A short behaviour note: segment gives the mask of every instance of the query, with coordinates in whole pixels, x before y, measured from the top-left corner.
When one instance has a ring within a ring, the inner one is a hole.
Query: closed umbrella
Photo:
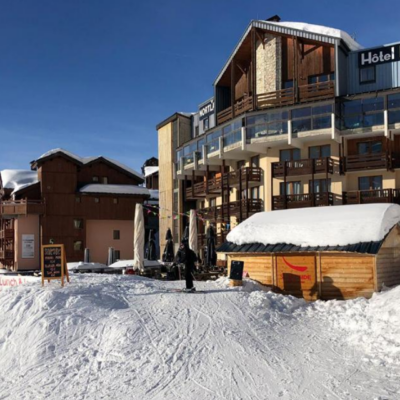
[[[143,270],[144,264],[144,257],[145,235],[145,227],[144,222],[143,209],[141,204],[136,204],[134,224],[134,253],[133,268],[136,270]]]
[[[162,259],[163,262],[173,262],[174,260],[174,246],[172,233],[169,227],[166,234],[166,243]]]
[[[108,252],[107,265],[110,265],[114,263],[115,261],[115,253],[114,248],[110,247],[108,248]]]
[[[90,263],[90,250],[89,248],[85,248],[84,253],[84,263]]]
[[[149,233],[149,238],[147,246],[146,255],[146,259],[149,260],[153,261],[157,260],[157,256],[156,245],[154,235],[154,231],[151,229]]]
[[[207,252],[206,261],[206,266],[209,267],[215,266],[216,264],[217,257],[215,243],[215,231],[213,227],[214,226],[209,226],[207,230],[206,236],[207,242],[207,249],[206,254]]]
[[[192,251],[197,255],[198,253],[198,239],[197,224],[196,211],[194,210],[190,210],[189,234],[189,246]]]

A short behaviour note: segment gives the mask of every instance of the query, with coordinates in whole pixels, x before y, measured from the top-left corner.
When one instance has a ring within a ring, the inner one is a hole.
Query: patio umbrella
[[[107,264],[108,266],[114,263],[115,261],[115,253],[114,248],[110,247],[108,249],[108,253]]]
[[[144,261],[145,229],[144,222],[143,209],[141,204],[136,204],[134,224],[134,254],[133,267],[136,271],[137,269],[143,270],[144,265]]]
[[[189,246],[192,251],[197,255],[198,253],[198,239],[197,224],[196,211],[194,210],[190,210],[190,214],[189,233]]]
[[[207,252],[206,261],[206,266],[208,267],[215,266],[217,257],[215,245],[215,231],[213,227],[214,226],[209,226],[207,230],[206,236],[207,242],[207,247],[206,254]]]
[[[151,229],[150,228],[149,237],[149,238],[146,251],[146,259],[149,260],[153,261],[157,260],[157,253],[154,235],[154,231]]]
[[[172,233],[170,228],[168,228],[166,235],[166,243],[162,259],[163,262],[173,262],[174,260],[174,246]]]

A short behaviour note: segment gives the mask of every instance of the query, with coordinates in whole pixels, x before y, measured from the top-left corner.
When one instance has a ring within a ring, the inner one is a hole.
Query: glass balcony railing
[[[208,155],[217,151],[219,151],[220,147],[219,143],[219,138],[217,138],[207,143],[207,155]]]
[[[237,131],[232,132],[227,135],[223,137],[223,143],[224,147],[225,147],[241,142],[242,138],[241,130],[237,130]]]

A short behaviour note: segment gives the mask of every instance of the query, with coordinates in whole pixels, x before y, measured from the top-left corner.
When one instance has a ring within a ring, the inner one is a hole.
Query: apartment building
[[[252,21],[247,28],[214,82],[214,97],[213,118],[215,126],[193,135],[184,143],[169,144],[175,168],[171,185],[175,185],[175,194],[182,210],[189,207],[197,209],[201,219],[199,223],[200,240],[207,224],[212,223],[217,227],[219,244],[223,241],[228,231],[255,212],[296,208],[382,202],[400,202],[400,43],[365,49],[345,32],[337,29],[302,23],[281,22],[278,17],[265,21]],[[160,161],[160,178],[162,173],[161,152],[166,150],[159,147]],[[191,116],[193,127],[199,118]],[[177,237],[182,231],[182,227],[177,228]]]

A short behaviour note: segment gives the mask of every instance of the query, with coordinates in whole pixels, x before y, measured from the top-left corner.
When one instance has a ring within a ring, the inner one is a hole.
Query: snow
[[[146,166],[145,168],[144,166],[145,177],[147,177],[159,171],[159,167],[157,166]]]
[[[133,268],[133,266],[134,260],[118,260],[118,261],[110,265],[109,264],[109,268],[121,269],[128,268]],[[144,268],[159,267],[161,267],[161,262],[157,261],[153,261],[144,259]]]
[[[149,190],[143,187],[132,185],[126,185],[104,184],[89,184],[82,187],[79,191],[82,193],[106,194],[118,194],[141,195],[145,195],[150,196]]]
[[[36,161],[40,160],[47,157],[60,152],[74,159],[78,162],[83,164],[87,164],[97,159],[102,158],[124,170],[142,179],[143,179],[143,175],[139,173],[131,168],[120,162],[110,158],[102,156],[81,157],[73,153],[61,148],[55,148],[41,155]]]
[[[226,288],[226,279],[218,282],[196,282],[196,287],[205,292],[192,294],[178,293],[170,290],[184,286],[184,282],[161,282],[134,276],[80,274],[71,276],[71,283],[62,288],[56,280],[42,287],[38,281],[0,291],[0,398],[28,400],[35,399],[139,399],[147,400],[210,399],[261,400],[271,399],[294,400],[312,399],[331,400],[398,399],[400,390],[400,287],[376,295],[369,299],[307,303],[303,300],[270,292],[242,288]]]
[[[240,245],[258,242],[265,245],[283,243],[291,244],[304,247],[311,246],[341,246],[363,242],[374,242],[381,241],[391,229],[395,225],[400,222],[400,206],[393,204],[366,204],[362,205],[351,205],[296,209],[268,212],[263,212],[255,214],[234,228],[227,236],[227,241]]]
[[[71,263],[67,263],[67,266],[68,270],[103,270],[108,268],[107,265],[100,263],[94,263],[76,262],[69,262]]]
[[[268,21],[268,24],[279,26],[285,26],[285,27],[299,30],[328,36],[342,39],[348,46],[353,51],[362,49],[363,47],[357,42],[347,33],[339,29],[324,26],[320,25],[311,24],[300,22],[284,22],[286,21],[278,22]]]
[[[16,170],[8,169],[0,171],[3,188],[9,189],[13,190],[12,194],[13,194],[24,188],[32,185],[39,182],[38,177],[37,171],[14,169]]]

